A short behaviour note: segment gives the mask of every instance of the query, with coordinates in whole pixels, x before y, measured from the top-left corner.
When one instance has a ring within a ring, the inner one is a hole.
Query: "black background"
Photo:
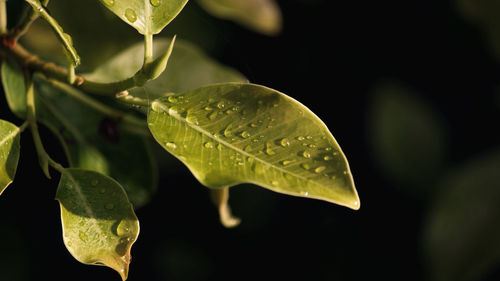
[[[250,185],[233,188],[230,201],[235,214],[242,218],[242,224],[234,229],[226,229],[219,224],[216,210],[210,202],[207,190],[196,181],[185,168],[175,163],[161,168],[158,192],[150,204],[136,211],[141,223],[141,233],[132,250],[133,260],[128,280],[288,280],[429,280],[427,265],[422,250],[422,229],[432,197],[421,198],[405,191],[381,174],[369,145],[367,114],[375,84],[384,79],[396,79],[416,90],[439,110],[447,124],[449,136],[447,165],[453,166],[480,153],[499,146],[499,66],[490,52],[487,41],[479,29],[460,16],[453,1],[420,0],[344,1],[310,0],[278,0],[284,14],[284,31],[276,37],[263,36],[226,21],[216,19],[205,13],[193,0],[185,9],[186,17],[195,15],[198,25],[206,29],[206,36],[177,32],[178,36],[195,42],[216,59],[241,71],[250,81],[277,89],[295,98],[315,112],[330,128],[349,160],[361,201],[361,209],[356,211],[319,201],[285,196]],[[83,265],[74,260],[62,243],[58,203],[54,200],[56,180],[46,180],[38,167],[33,146],[28,131],[22,141],[22,153],[15,181],[0,198],[0,276],[2,281],[47,279],[56,280],[119,280],[119,276],[110,269]],[[500,272],[498,266],[485,273],[480,281],[499,280]],[[55,140],[47,134],[50,152],[61,157]],[[0,111],[3,119],[12,118],[2,98]],[[177,26],[188,20],[181,15],[172,23],[174,33]]]

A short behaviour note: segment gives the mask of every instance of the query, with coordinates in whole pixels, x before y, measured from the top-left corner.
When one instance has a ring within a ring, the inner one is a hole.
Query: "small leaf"
[[[127,279],[130,260],[130,248],[137,238],[139,233],[139,223],[137,218],[123,188],[115,180],[96,172],[79,169],[66,169],[62,174],[56,195],[56,199],[60,202],[63,231],[63,240],[69,252],[79,261],[85,264],[104,265],[114,269],[120,274],[123,280]]]
[[[232,20],[251,29],[267,35],[274,35],[280,32],[282,28],[282,16],[278,4],[273,0],[199,0],[200,5],[212,14],[223,19]]]
[[[16,173],[19,158],[20,150],[20,129],[16,126],[4,120],[0,120],[0,196],[6,188],[13,180]]]
[[[177,16],[189,0],[100,0],[100,2],[124,21],[135,28],[140,34],[156,34],[162,31],[163,28]]]
[[[68,59],[72,65],[77,66],[80,64],[80,58],[75,48],[74,48],[72,39],[70,35],[64,32],[62,28],[58,23],[48,12],[45,8],[40,2],[39,0],[26,0],[27,3],[31,5],[33,9],[39,13],[49,24],[56,34],[63,46]]]
[[[168,61],[168,68],[156,79],[148,82],[143,88],[135,89],[130,91],[133,96],[139,96],[145,98],[154,98],[162,96],[166,93],[171,92],[180,93],[210,84],[225,82],[244,82],[248,80],[240,73],[230,68],[219,64],[208,57],[198,48],[186,41],[177,38],[173,51]],[[98,82],[107,83],[122,80],[133,76],[143,65],[143,59],[144,48],[143,43],[138,43],[115,56],[107,62],[103,64],[90,74],[85,75],[85,78]],[[154,40],[154,45],[155,55],[165,54],[171,45],[171,40],[160,38]]]
[[[4,59],[1,66],[1,71],[2,83],[8,105],[10,109],[18,118],[25,119],[26,117],[26,90],[25,86],[24,77],[21,70],[17,64]]]
[[[428,215],[423,234],[423,247],[428,266],[432,275],[430,280],[441,281],[454,281],[487,280],[480,278],[500,264],[500,226],[499,222],[500,212],[500,149],[495,151],[489,151],[482,156],[454,170],[441,185],[441,192],[434,202]]]
[[[274,191],[287,194],[325,200],[357,210],[360,205],[348,164],[338,144],[322,121],[302,104],[279,92],[259,85],[240,83],[229,83],[213,85],[197,89],[183,94],[159,98],[153,102],[148,117],[149,128],[158,143],[184,163],[201,183],[212,188],[222,188],[246,182],[257,184]]]

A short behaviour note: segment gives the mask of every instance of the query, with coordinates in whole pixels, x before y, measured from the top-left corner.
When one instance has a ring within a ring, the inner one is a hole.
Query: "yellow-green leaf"
[[[221,188],[247,182],[256,184],[277,192],[324,200],[358,210],[360,204],[347,161],[338,144],[323,122],[302,104],[279,92],[259,85],[242,83],[229,83],[213,85],[193,90],[183,94],[159,98],[153,102],[148,117],[148,125],[154,137],[164,148],[182,161],[202,184],[212,188]]]
[[[20,146],[20,129],[16,126],[9,122],[0,119],[0,196],[5,189],[13,180],[16,173],[19,158]]]
[[[116,181],[109,177],[93,171],[72,168],[65,170],[62,174],[56,195],[56,199],[60,202],[64,244],[72,255],[79,261],[85,264],[104,265],[116,270],[121,276],[123,280],[127,279],[130,260],[130,248],[137,238],[139,233],[139,223],[131,205],[124,190]]]
[[[127,23],[137,29],[140,34],[157,34],[178,15],[188,1],[189,0],[100,0],[106,7]]]

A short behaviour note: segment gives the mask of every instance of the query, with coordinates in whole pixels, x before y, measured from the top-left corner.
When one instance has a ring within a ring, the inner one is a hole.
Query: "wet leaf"
[[[225,82],[245,82],[246,78],[238,72],[232,69],[217,63],[207,56],[199,49],[193,45],[183,40],[177,39],[166,70],[156,79],[147,83],[144,87],[132,90],[132,95],[153,99],[164,95],[169,92],[180,93],[210,84]],[[125,79],[134,75],[142,66],[144,58],[143,57],[144,48],[143,43],[138,43],[112,58],[107,62],[103,64],[92,73],[84,76],[92,81],[106,82],[111,82]],[[155,56],[165,52],[170,44],[170,40],[164,39],[155,39],[154,44]]]
[[[5,189],[13,180],[15,176],[17,168],[19,158],[20,148],[20,129],[16,126],[9,122],[0,119],[0,196]]]
[[[355,209],[359,208],[359,201],[348,164],[338,144],[322,121],[302,104],[279,92],[259,85],[240,83],[230,83],[207,86],[178,95],[159,98],[153,102],[148,117],[149,128],[158,143],[184,163],[201,183],[212,188],[222,188],[246,182],[253,183],[277,192],[293,195],[325,200]]]
[[[162,31],[163,28],[178,15],[188,1],[189,0],[99,0],[105,6],[124,21],[135,28],[140,34],[156,34]]]
[[[434,203],[427,217],[427,221],[424,229],[423,246],[427,263],[430,269],[432,280],[439,281],[459,281],[480,280],[483,275],[500,264],[500,225],[498,221],[500,214],[500,177],[499,171],[500,163],[500,150],[490,152],[454,170],[441,185],[441,193],[435,198]]]
[[[282,16],[278,4],[273,0],[199,0],[200,5],[212,14],[223,19],[231,20],[258,32],[269,35],[274,35],[280,32],[282,28]]]
[[[123,188],[115,180],[96,172],[79,169],[66,169],[62,174],[56,195],[56,199],[60,202],[64,244],[75,259],[85,264],[104,265],[114,269],[120,274],[123,280],[127,279],[130,260],[130,248],[137,238],[139,233],[139,223],[137,218]]]

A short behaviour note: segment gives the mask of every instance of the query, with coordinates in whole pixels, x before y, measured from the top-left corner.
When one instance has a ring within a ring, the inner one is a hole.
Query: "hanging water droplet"
[[[106,205],[105,203],[105,208],[109,210],[112,210],[114,208],[114,204],[112,203],[107,203]]]
[[[241,137],[246,138],[250,137],[251,135],[248,131],[244,131],[241,133]]]
[[[220,109],[224,109],[225,107],[225,102],[224,101],[220,101],[217,103],[217,107]]]
[[[318,174],[324,171],[326,168],[325,166],[320,166],[318,167],[313,171]]]
[[[199,123],[197,117],[193,115],[189,115],[186,117],[186,121],[191,124],[198,125],[199,125]]]
[[[301,167],[306,170],[310,170],[310,168],[311,168],[309,164],[305,163],[304,163],[300,165],[302,166]]]
[[[165,145],[166,147],[172,149],[176,149],[177,147],[177,145],[175,143],[171,142],[167,142]]]
[[[130,235],[131,227],[131,226],[128,220],[124,219],[119,224],[116,230],[117,234],[119,237],[128,236]]]
[[[205,143],[204,147],[208,149],[213,149],[215,145],[214,144],[213,142],[209,142]]]
[[[307,141],[308,140],[310,140],[314,137],[310,136],[306,136]]]
[[[161,0],[150,0],[151,5],[155,7],[157,7],[161,5]]]
[[[231,124],[229,124],[224,131],[224,136],[228,138],[232,137],[232,135],[231,128],[232,128]]]
[[[276,154],[272,149],[272,144],[270,142],[266,142],[266,147],[265,151],[267,155],[271,156]]]
[[[311,157],[311,155],[309,151],[303,151],[302,156],[305,158],[310,159]]]
[[[133,23],[137,20],[137,16],[134,10],[130,8],[127,8],[125,11],[125,16],[129,22]]]
[[[174,96],[168,96],[167,100],[171,103],[177,103],[178,101],[176,97]]]
[[[217,117],[218,113],[218,112],[215,111],[211,113],[208,115],[209,120],[213,120]]]
[[[291,164],[295,162],[295,160],[284,160],[280,163],[284,166],[286,166]]]
[[[103,0],[104,4],[109,7],[111,7],[115,4],[115,0]]]
[[[304,141],[306,139],[302,136],[299,136],[295,138],[300,141]]]
[[[286,138],[283,138],[280,142],[281,146],[284,147],[288,147],[290,145],[290,141]]]

